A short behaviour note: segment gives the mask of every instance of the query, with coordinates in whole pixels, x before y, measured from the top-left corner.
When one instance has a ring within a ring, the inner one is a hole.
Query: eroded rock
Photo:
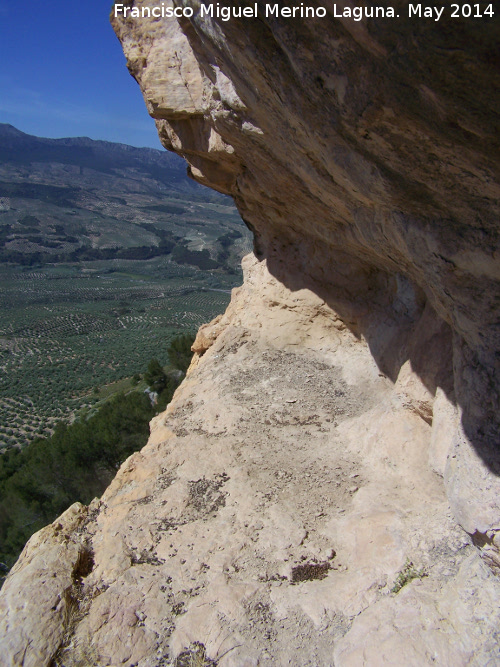
[[[367,342],[353,334],[318,296],[306,289],[294,293],[268,273],[265,263],[246,257],[244,286],[235,291],[228,311],[213,325],[218,333],[176,393],[166,412],[154,419],[149,444],[126,461],[99,503],[75,534],[93,553],[93,562],[78,591],[82,606],[69,635],[48,647],[38,641],[51,628],[62,628],[59,611],[23,603],[10,608],[10,597],[38,584],[38,571],[25,576],[25,553],[1,593],[10,623],[5,636],[26,650],[26,665],[53,652],[63,659],[106,665],[173,665],[175,657],[199,653],[221,665],[358,664],[363,654],[367,664],[386,664],[392,653],[410,664],[466,664],[477,651],[477,664],[496,659],[495,628],[499,620],[500,586],[465,532],[455,523],[442,479],[428,464],[432,443],[432,426],[402,397],[401,390],[379,371]],[[44,530],[30,540],[42,561],[58,546]],[[425,577],[409,580],[397,594],[392,592],[409,559]],[[75,554],[61,563],[63,577],[70,582]],[[415,385],[412,395],[423,395]]]
[[[269,271],[293,291],[306,287],[321,297],[353,332],[365,338],[381,371],[400,384],[407,405],[430,423],[436,391],[444,393],[460,417],[439,440],[441,473],[449,450],[457,459],[445,476],[456,518],[468,532],[498,529],[500,522],[499,450],[498,319],[498,200],[497,72],[491,65],[495,58],[498,18],[474,23],[444,15],[439,23],[408,18],[407,3],[397,1],[398,20],[337,20],[330,11],[324,19],[290,20],[266,16],[263,7],[258,20],[225,20],[200,15],[200,2],[177,1],[173,5],[194,7],[194,19],[153,21],[112,16],[112,23],[122,43],[130,68],[142,88],[165,146],[186,157],[194,178],[233,196],[243,217],[254,233],[257,258],[266,258]],[[191,79],[184,75],[184,85],[198,101],[192,111],[174,103],[178,72],[161,66],[161,77],[156,66],[162,60],[143,61],[136,54],[149,43],[172,47],[180,40]],[[173,96],[168,113],[155,113],[150,99],[163,99],[171,89]],[[132,4],[141,10],[155,4],[150,0],[138,0]],[[422,396],[411,395],[417,386]]]
[[[255,255],[244,260],[245,278],[224,315],[199,331],[192,368],[165,413],[153,420],[150,442],[125,463],[80,533],[71,532],[68,558],[61,575],[70,586],[81,538],[93,553],[93,569],[81,582],[82,611],[67,638],[61,638],[59,608],[10,602],[39,581],[38,569],[25,581],[30,545],[1,592],[9,656],[28,665],[64,649],[66,657],[92,656],[101,665],[154,666],[193,656],[228,665],[480,665],[500,662],[498,636],[500,591],[497,570],[500,527],[498,443],[498,102],[497,21],[415,22],[404,18],[406,3],[394,1],[402,19],[390,21],[309,20],[201,20],[112,19],[164,145],[184,156],[195,179],[232,196],[255,235]],[[42,532],[32,538],[41,559],[60,548],[56,536]],[[126,6],[153,6],[153,0],[134,0]]]

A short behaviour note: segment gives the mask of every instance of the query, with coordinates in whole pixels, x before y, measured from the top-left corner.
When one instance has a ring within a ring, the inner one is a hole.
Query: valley
[[[240,260],[251,248],[250,235],[229,199],[196,184],[186,176],[184,164],[169,153],[83,139],[52,140],[30,137],[7,125],[0,126],[0,449],[25,445],[37,437],[49,436],[58,420],[71,421],[118,392],[131,387],[130,377],[142,373],[153,356],[166,363],[164,356],[170,340],[180,333],[192,332],[226,308],[232,287],[241,283]]]

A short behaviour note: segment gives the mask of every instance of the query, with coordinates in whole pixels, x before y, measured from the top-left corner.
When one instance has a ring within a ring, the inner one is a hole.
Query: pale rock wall
[[[331,14],[322,20],[173,21],[124,18],[112,21],[164,144],[185,157],[194,178],[232,196],[255,235],[255,255],[244,259],[245,285],[234,291],[228,311],[199,331],[191,370],[165,413],[154,420],[149,445],[126,461],[103,497],[89,508],[73,507],[68,517],[32,537],[0,595],[0,628],[7,664],[169,665],[194,641],[223,667],[250,665],[483,665],[500,663],[498,554],[500,521],[498,469],[498,329],[498,168],[496,20],[482,23],[353,22],[335,20]],[[419,575],[396,593],[393,585],[409,571]],[[131,0],[127,7],[153,6],[152,0]]]
[[[496,46],[499,18],[477,22],[443,18],[439,23],[407,18],[407,2],[394,2],[401,19],[357,22],[332,18],[333,3],[322,3],[331,10],[326,19],[265,19],[262,2],[259,20],[224,20],[199,17],[200,1],[180,0],[172,4],[196,9],[194,20],[111,19],[122,42],[130,71],[140,84],[164,145],[185,157],[194,178],[234,197],[243,218],[254,232],[256,255],[267,260],[269,271],[292,290],[308,287],[321,296],[353,331],[365,337],[381,370],[400,384],[408,371],[416,373],[432,395],[441,392],[436,409],[444,405],[443,392],[459,411],[460,421],[439,437],[442,463],[451,454],[443,476],[458,520],[469,533],[488,533],[489,541],[500,527],[498,353],[500,342],[498,321],[500,264],[498,225],[500,196],[497,105],[500,79]],[[417,340],[450,326],[450,342],[445,354],[411,343],[411,331]],[[177,53],[183,56],[183,69],[164,64]],[[130,7],[154,6],[153,0],[136,0]],[[189,95],[193,105],[177,100],[177,90]]]

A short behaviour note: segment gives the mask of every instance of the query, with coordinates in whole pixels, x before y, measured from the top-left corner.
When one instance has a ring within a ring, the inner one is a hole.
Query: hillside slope
[[[79,410],[89,408],[98,398],[94,389],[143,371],[152,356],[162,356],[165,348],[155,340],[159,334],[165,342],[180,327],[196,329],[199,324],[224,310],[230,298],[223,293],[241,282],[241,259],[252,247],[250,236],[231,199],[201,186],[188,177],[184,160],[165,151],[80,138],[46,139],[28,135],[9,125],[0,124],[0,449],[23,446],[40,435],[48,435],[58,421],[72,419]]]
[[[226,21],[195,16],[191,21],[122,18],[112,21],[165,146],[185,156],[196,179],[232,196],[255,237],[255,255],[244,259],[245,283],[234,294],[226,314],[201,329],[194,346],[198,355],[167,411],[153,422],[149,445],[124,464],[101,500],[87,508],[76,506],[30,541],[1,592],[0,607],[5,650],[15,664],[186,665],[192,659],[206,665],[473,665],[498,664],[500,496],[498,442],[498,87],[497,17],[475,23],[447,18],[440,24],[404,19],[405,3],[396,0],[400,21],[312,20],[267,19]],[[136,0],[132,6],[153,6],[152,0]]]
[[[118,259],[143,259],[169,255],[178,246],[172,256],[181,263],[202,264],[202,268],[221,268],[232,271],[239,266],[248,233],[230,199],[201,187],[187,176],[185,164],[177,157],[162,151],[82,138],[48,139],[27,135],[10,125],[0,124],[0,262],[12,262],[29,266],[52,263]],[[203,265],[201,257],[187,255],[187,250],[198,252],[204,249],[209,253]]]

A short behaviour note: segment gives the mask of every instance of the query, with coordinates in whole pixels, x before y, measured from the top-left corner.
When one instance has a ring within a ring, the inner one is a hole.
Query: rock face
[[[498,20],[432,22],[406,18],[407,3],[393,2],[402,16],[396,20],[336,20],[331,3],[323,19],[211,19],[196,13],[192,21],[114,17],[113,24],[165,146],[183,155],[195,180],[232,195],[255,237],[255,255],[244,260],[245,284],[235,292],[227,312],[199,331],[192,368],[166,412],[154,420],[148,447],[125,462],[105,495],[88,509],[78,507],[31,539],[0,595],[1,631],[11,664],[183,665],[188,663],[231,665],[481,665],[498,663],[500,502],[498,443],[498,126]],[[153,7],[152,0],[125,2],[127,8]],[[175,2],[198,9],[199,2]]]

